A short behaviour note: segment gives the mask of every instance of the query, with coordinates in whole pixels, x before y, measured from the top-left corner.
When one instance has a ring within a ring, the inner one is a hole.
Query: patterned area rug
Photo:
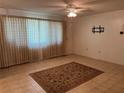
[[[104,72],[95,69],[78,63],[73,62],[71,63],[70,63],[59,66],[45,70],[30,74],[33,79],[48,93],[64,93],[83,83],[84,83],[89,80],[90,80],[95,77],[103,73]]]

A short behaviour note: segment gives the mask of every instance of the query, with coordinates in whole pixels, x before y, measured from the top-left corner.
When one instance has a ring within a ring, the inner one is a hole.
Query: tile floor
[[[104,73],[89,81],[67,92],[68,93],[124,93],[124,66],[119,65],[103,61],[93,59],[85,57],[75,55],[71,55],[69,56],[65,56],[52,59],[46,60],[39,62],[30,63],[21,65],[15,66],[8,68],[4,69],[0,69],[0,93],[46,93],[29,75],[29,73],[31,73],[43,70],[49,68],[64,64],[74,61],[91,67],[104,71],[106,73]]]

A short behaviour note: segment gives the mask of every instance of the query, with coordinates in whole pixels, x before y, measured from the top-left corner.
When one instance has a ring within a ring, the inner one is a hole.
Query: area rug
[[[30,74],[30,75],[44,90],[48,93],[64,93],[80,85],[81,84],[82,84],[103,73],[103,72],[93,68],[74,62],[73,62],[66,64],[62,65],[52,68],[45,70]]]

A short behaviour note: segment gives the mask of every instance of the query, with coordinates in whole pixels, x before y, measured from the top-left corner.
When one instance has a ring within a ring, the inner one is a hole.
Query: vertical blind
[[[59,56],[64,54],[64,27],[63,22],[53,21],[43,20],[32,18],[17,17],[9,16],[1,16],[0,19],[0,68],[5,67],[11,66],[12,65],[21,64],[27,62],[37,61],[38,60],[52,57]]]

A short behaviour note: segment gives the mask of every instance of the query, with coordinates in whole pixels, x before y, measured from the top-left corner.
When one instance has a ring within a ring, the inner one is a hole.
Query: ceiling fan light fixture
[[[69,17],[76,17],[78,15],[74,12],[70,11],[67,15]]]

